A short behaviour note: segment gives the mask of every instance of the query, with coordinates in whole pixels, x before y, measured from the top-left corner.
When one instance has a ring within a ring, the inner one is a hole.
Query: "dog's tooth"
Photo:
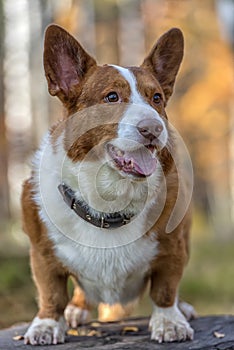
[[[117,155],[118,156],[120,157],[124,155],[124,152],[119,149],[118,148],[116,153]]]
[[[155,148],[152,153],[153,158],[156,158],[157,149]]]
[[[132,158],[130,161],[130,168],[133,168],[134,166],[134,162]]]

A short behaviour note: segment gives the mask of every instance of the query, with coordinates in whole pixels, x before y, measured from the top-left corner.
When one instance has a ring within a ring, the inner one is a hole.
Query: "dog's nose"
[[[147,139],[149,139],[151,142],[159,137],[163,130],[163,125],[160,121],[153,119],[147,119],[140,121],[136,126],[139,133]]]

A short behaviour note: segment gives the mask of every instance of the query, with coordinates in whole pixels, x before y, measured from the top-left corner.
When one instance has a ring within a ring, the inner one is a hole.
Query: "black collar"
[[[58,186],[58,188],[66,204],[81,218],[97,227],[102,228],[111,229],[120,227],[129,223],[134,215],[127,215],[120,212],[110,213],[111,214],[95,211],[95,216],[91,214],[88,204],[82,201],[76,199],[74,191],[70,187],[63,183]]]

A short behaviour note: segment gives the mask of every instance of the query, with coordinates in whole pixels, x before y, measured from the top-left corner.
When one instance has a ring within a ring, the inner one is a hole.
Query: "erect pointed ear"
[[[62,28],[56,25],[50,25],[45,32],[44,51],[44,67],[47,80],[49,93],[53,96],[57,95],[62,102],[71,102],[77,93],[77,88],[87,72],[92,66],[96,65],[96,61],[86,52],[73,36],[72,36]]]
[[[149,54],[145,59],[142,65],[142,67],[150,70],[155,76],[159,82],[163,89],[167,101],[172,93],[175,80],[181,62],[183,57],[183,53],[184,45],[183,35],[180,29],[176,28],[173,28],[161,36],[154,46]]]

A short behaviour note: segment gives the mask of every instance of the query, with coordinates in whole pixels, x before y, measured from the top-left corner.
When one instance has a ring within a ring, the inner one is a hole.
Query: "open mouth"
[[[107,150],[109,154],[114,162],[115,166],[120,170],[128,174],[133,176],[142,178],[143,177],[147,177],[153,174],[156,168],[157,162],[156,154],[157,150],[155,146],[150,145],[141,147],[135,150],[128,151],[124,151],[115,146],[108,142],[107,146]]]

